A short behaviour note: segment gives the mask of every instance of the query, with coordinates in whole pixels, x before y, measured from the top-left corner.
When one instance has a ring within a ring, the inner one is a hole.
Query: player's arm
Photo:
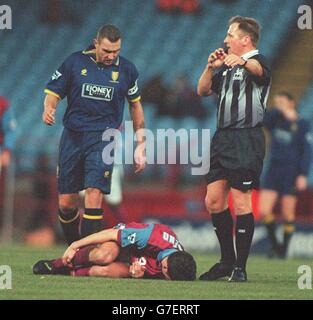
[[[55,113],[57,108],[57,104],[65,97],[66,97],[69,91],[71,84],[71,77],[74,61],[74,55],[70,55],[62,64],[53,74],[51,78],[47,84],[44,90],[46,96],[44,102],[44,111],[42,117],[44,123],[48,125],[53,125],[55,122]]]
[[[69,264],[73,258],[77,250],[82,247],[89,245],[96,244],[101,244],[110,241],[117,241],[118,239],[118,230],[116,229],[107,229],[96,233],[92,234],[86,237],[72,243],[65,252],[62,257],[64,264]]]
[[[52,125],[55,124],[55,114],[57,107],[57,105],[61,99],[57,95],[47,94],[44,101],[44,111],[42,115],[42,119],[44,123],[48,125]]]
[[[140,100],[136,100],[138,101],[130,101],[129,104],[129,108],[130,114],[133,124],[133,128],[136,134],[137,145],[134,156],[136,164],[135,171],[136,173],[142,171],[145,167],[146,163],[145,150],[144,127],[145,127],[144,118],[144,114],[142,105]]]
[[[198,82],[197,88],[197,92],[199,96],[208,96],[212,95],[213,91],[212,88],[213,82],[214,70],[222,66],[224,62],[224,60],[227,56],[223,49],[219,48],[220,49],[217,49],[209,55],[208,59],[208,63],[205,68]]]

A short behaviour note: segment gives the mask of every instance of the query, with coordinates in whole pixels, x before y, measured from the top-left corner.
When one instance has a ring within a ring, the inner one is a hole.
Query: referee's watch
[[[245,62],[240,66],[244,67],[245,67],[245,66],[247,63],[248,59],[247,59],[243,57],[240,58]]]

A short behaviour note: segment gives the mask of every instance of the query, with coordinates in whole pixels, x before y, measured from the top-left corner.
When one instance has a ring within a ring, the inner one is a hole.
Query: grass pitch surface
[[[308,259],[286,260],[269,260],[264,257],[251,255],[248,262],[248,283],[229,283],[224,279],[213,282],[204,282],[198,280],[194,282],[182,282],[151,280],[121,279],[113,279],[82,277],[56,276],[36,276],[32,274],[32,265],[40,259],[52,259],[63,254],[65,247],[55,247],[50,249],[34,248],[18,245],[11,246],[3,246],[0,250],[0,265],[9,265],[12,270],[12,290],[0,290],[0,300],[23,299],[68,299],[141,300],[190,300],[195,299],[199,300],[218,299],[313,299],[313,290],[300,290],[297,284],[299,276],[297,268],[301,265],[309,265],[313,270],[313,262]],[[218,256],[211,254],[194,254],[198,268],[198,276],[218,261]]]

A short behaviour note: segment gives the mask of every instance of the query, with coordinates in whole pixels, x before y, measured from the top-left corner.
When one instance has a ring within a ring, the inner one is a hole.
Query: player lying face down
[[[34,274],[58,274],[78,276],[94,276],[116,278],[150,278],[172,280],[195,280],[196,276],[196,264],[194,259],[189,253],[185,252],[176,235],[168,226],[161,224],[146,224],[133,222],[129,224],[120,224],[113,228],[104,230],[86,237],[71,244],[61,258],[53,260],[41,260],[36,263],[33,268]]]

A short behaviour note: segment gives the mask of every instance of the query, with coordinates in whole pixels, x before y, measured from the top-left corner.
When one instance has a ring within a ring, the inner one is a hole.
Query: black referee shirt
[[[248,128],[255,127],[262,123],[271,82],[271,72],[263,56],[256,49],[247,53],[242,56],[247,59],[251,58],[257,60],[261,65],[263,69],[263,74],[261,77],[252,75],[242,66],[237,66],[231,69],[224,64],[213,77],[212,82],[212,91],[218,95],[217,128]]]

